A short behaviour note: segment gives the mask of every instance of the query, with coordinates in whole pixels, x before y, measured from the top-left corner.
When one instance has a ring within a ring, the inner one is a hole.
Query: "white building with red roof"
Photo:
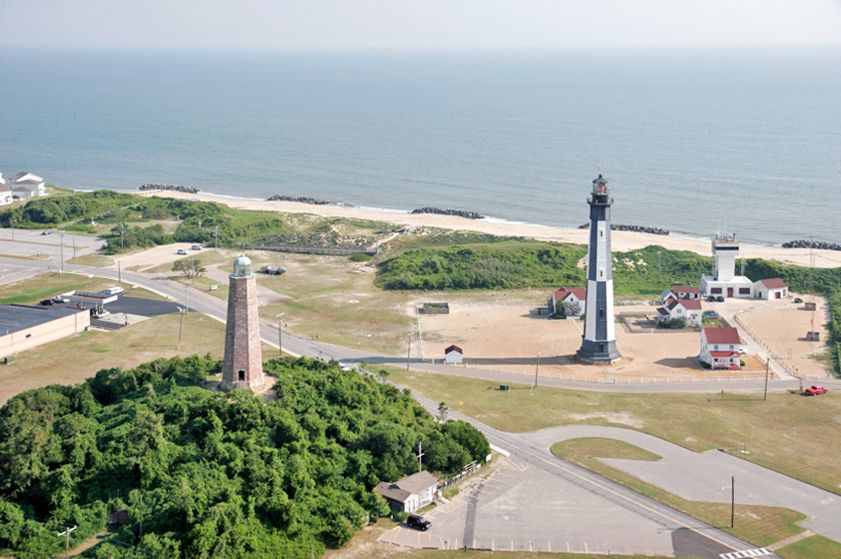
[[[789,288],[781,278],[769,278],[755,282],[754,287],[754,291],[756,298],[768,300],[771,299],[781,299],[789,297]]]
[[[713,369],[726,369],[737,370],[741,369],[741,341],[737,329],[733,327],[710,327],[702,329],[700,340],[700,353],[699,360]]]
[[[680,299],[700,299],[700,287],[690,286],[677,285],[672,288],[672,290],[676,295]]]
[[[444,349],[444,364],[463,364],[463,350],[459,347],[455,345],[452,345]]]
[[[687,326],[700,327],[702,322],[702,314],[701,301],[698,299],[681,299],[669,298],[667,303],[657,309],[658,315],[658,322],[668,322],[672,320],[685,319]]]
[[[586,312],[586,292],[584,288],[564,288],[559,289],[553,293],[549,300],[549,308],[553,314],[559,314],[562,310],[567,317],[576,317],[580,316]]]

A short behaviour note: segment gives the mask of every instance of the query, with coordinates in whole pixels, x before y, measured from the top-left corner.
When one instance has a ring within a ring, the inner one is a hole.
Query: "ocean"
[[[253,198],[281,194],[312,197],[361,206],[405,210],[425,206],[472,210],[503,220],[573,227],[588,221],[585,199],[599,167],[610,182],[615,200],[613,222],[661,227],[686,235],[707,236],[724,227],[746,240],[770,244],[800,238],[841,242],[841,52],[832,50],[512,53],[336,53],[99,51],[18,50],[0,50],[0,171],[7,176],[25,168],[65,187],[131,189],[149,182],[191,185],[212,193]]]

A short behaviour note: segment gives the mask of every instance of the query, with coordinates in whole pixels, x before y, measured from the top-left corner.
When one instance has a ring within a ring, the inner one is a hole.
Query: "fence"
[[[799,370],[794,366],[787,362],[776,354],[771,348],[742,321],[737,313],[733,317],[735,322],[749,335],[751,336],[756,343],[766,351],[769,356],[773,359],[790,375],[796,378],[800,379]]]
[[[279,245],[254,245],[246,247],[250,250],[258,250],[293,253],[339,256],[350,256],[358,254],[365,254],[371,256],[377,255],[379,250],[378,246],[354,248],[336,247],[317,247],[281,244]]]

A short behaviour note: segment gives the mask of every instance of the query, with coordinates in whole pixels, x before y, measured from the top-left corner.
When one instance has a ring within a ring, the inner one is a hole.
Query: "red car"
[[[824,394],[828,392],[828,388],[822,386],[812,385],[811,387],[807,388],[803,391],[803,395],[808,396],[812,396]]]

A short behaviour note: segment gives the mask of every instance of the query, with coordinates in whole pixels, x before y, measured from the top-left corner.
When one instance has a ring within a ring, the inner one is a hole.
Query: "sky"
[[[841,46],[841,0],[297,0],[0,0],[0,46],[115,47],[328,50],[554,49],[685,47],[740,47]]]

